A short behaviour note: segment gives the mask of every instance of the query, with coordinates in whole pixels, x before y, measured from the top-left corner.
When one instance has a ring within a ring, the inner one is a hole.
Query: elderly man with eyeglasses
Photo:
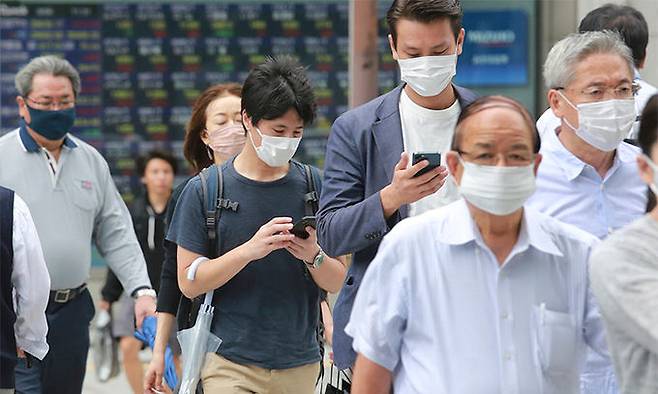
[[[19,128],[0,138],[0,184],[14,190],[22,196],[31,211],[42,246],[51,284],[46,316],[48,327],[47,341],[50,349],[47,355],[32,355],[18,348],[19,361],[15,371],[17,393],[79,394],[82,390],[89,344],[89,324],[94,314],[94,306],[86,286],[90,271],[91,247],[93,241],[110,267],[114,271],[126,290],[136,298],[135,308],[137,325],[141,325],[143,318],[155,312],[155,292],[151,287],[144,258],[136,238],[128,211],[113,182],[107,163],[94,148],[69,133],[75,121],[76,101],[80,91],[80,75],[68,61],[54,56],[44,56],[33,59],[16,74],[17,102],[20,115]],[[14,352],[18,350],[1,348],[1,352]]]
[[[641,217],[644,213],[648,196],[646,186],[640,178],[636,164],[637,148],[623,141],[632,127],[636,117],[634,97],[638,87],[633,83],[634,71],[631,51],[616,33],[606,31],[573,34],[556,43],[549,53],[544,66],[544,76],[548,94],[548,101],[554,114],[560,119],[561,125],[553,132],[546,132],[542,137],[542,149],[543,161],[537,173],[537,191],[529,201],[529,205],[562,221],[576,226],[602,239],[612,232]],[[590,350],[587,365],[581,379],[583,393],[596,393],[598,389],[591,383],[607,376],[614,378],[609,363],[603,363],[600,355]]]

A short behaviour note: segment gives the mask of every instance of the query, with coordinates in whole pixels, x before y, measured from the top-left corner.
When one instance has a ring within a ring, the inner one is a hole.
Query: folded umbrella
[[[152,349],[154,348],[155,339],[157,331],[157,320],[155,316],[147,316],[143,322],[141,330],[137,330],[134,334],[135,338],[141,341]],[[165,357],[164,355],[165,364],[164,377],[167,384],[172,390],[177,386],[178,382],[174,360],[173,353],[169,345],[165,348]]]
[[[178,339],[181,347],[183,358],[183,369],[179,394],[194,394],[200,379],[200,374],[205,361],[205,357],[208,352],[216,352],[221,343],[221,339],[219,338],[210,331],[213,318],[214,307],[212,306],[212,302],[214,291],[208,291],[205,296],[204,301],[201,305],[194,325],[190,328],[178,332]],[[202,260],[196,260],[188,269],[188,279],[193,281],[197,269]]]

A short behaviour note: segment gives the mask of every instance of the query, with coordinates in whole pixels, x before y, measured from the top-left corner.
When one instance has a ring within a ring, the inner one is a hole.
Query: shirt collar
[[[545,138],[542,142],[542,149],[550,152],[556,157],[556,161],[566,175],[568,180],[572,181],[580,175],[585,167],[585,163],[579,159],[569,151],[564,146],[558,137],[559,127],[554,131],[545,132]]]
[[[634,67],[634,80],[639,80],[641,79],[641,75],[639,71],[639,69]]]
[[[40,151],[40,147],[37,143],[29,133],[24,119],[21,119],[19,123],[20,123],[19,133],[20,141],[25,151],[33,153]],[[72,149],[78,146],[68,135],[64,138],[63,145]]]
[[[523,217],[519,237],[513,251],[519,252],[525,250],[530,246],[545,253],[562,257],[563,255],[553,241],[553,238],[543,225],[544,218],[537,212],[531,209],[524,207]],[[464,199],[462,199],[450,206],[450,219],[441,234],[441,240],[452,245],[463,245],[474,241],[483,246],[488,248],[484,243]]]

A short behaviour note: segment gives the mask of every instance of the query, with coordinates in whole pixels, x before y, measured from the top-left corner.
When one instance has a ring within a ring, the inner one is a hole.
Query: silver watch
[[[134,298],[136,299],[143,296],[149,296],[155,298],[157,297],[157,294],[155,290],[151,288],[144,288],[137,290],[134,294]]]
[[[318,252],[311,263],[307,263],[308,266],[314,269],[316,269],[320,267],[324,261],[325,255],[324,251],[323,251],[320,247]]]

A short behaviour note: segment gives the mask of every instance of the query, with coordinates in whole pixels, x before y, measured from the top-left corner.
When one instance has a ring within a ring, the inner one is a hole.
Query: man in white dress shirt
[[[49,350],[46,340],[48,329],[45,312],[49,297],[50,280],[37,232],[29,210],[25,202],[11,190],[0,186],[0,394],[9,394],[14,392],[14,369],[19,357],[23,363],[29,358],[43,359]]]
[[[648,197],[646,185],[641,179],[635,162],[640,150],[622,140],[628,135],[636,117],[633,95],[635,90],[632,52],[614,32],[588,32],[569,36],[554,45],[547,57],[544,67],[544,77],[552,110],[561,120],[560,127],[543,135],[541,151],[543,160],[537,174],[537,192],[528,200],[528,205],[559,220],[576,226],[602,239],[612,232],[638,219],[644,214]],[[598,394],[596,382],[609,374],[607,361],[591,350],[583,376],[582,393]]]
[[[522,206],[535,189],[535,174],[541,160],[538,138],[533,119],[520,104],[504,96],[479,98],[461,113],[447,163],[464,198],[450,205],[401,222],[384,239],[377,255],[367,271],[356,300],[346,332],[353,337],[357,357],[352,393],[389,393],[392,383],[395,394],[418,393],[487,393],[578,393],[581,366],[584,362],[586,344],[607,355],[601,319],[590,292],[587,277],[587,260],[597,240],[594,236]],[[609,393],[611,388],[601,384],[598,393]]]
[[[641,78],[640,72],[646,65],[646,49],[648,44],[649,34],[648,25],[642,13],[630,6],[614,4],[607,4],[589,12],[581,21],[579,27],[578,32],[611,30],[618,32],[625,43],[632,51],[634,71],[634,80],[640,88],[635,98],[635,104],[637,115],[641,114],[649,98],[658,93],[658,89]],[[541,116],[536,124],[542,139],[547,131],[554,132],[561,122],[559,117],[554,114],[552,109],[548,108]],[[639,128],[639,117],[628,135],[628,139],[636,139]]]

